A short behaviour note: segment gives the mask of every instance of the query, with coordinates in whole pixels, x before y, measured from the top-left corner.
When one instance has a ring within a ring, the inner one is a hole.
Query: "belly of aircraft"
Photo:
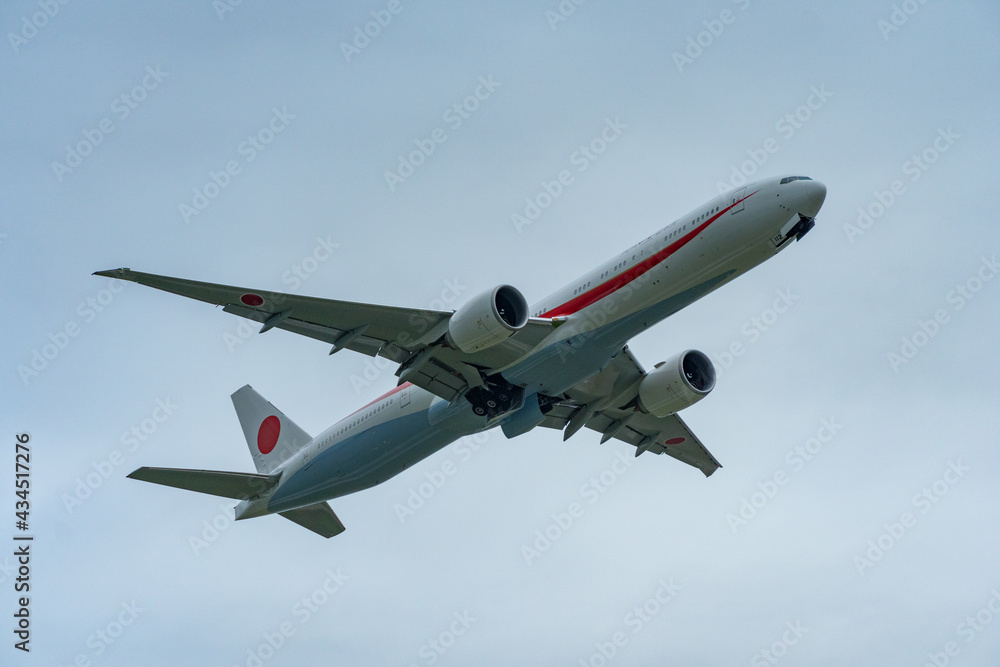
[[[441,429],[429,426],[426,411],[420,411],[374,426],[320,452],[307,464],[296,471],[278,487],[268,504],[270,511],[280,511],[350,494],[376,485],[396,475],[450,443],[456,436]]]

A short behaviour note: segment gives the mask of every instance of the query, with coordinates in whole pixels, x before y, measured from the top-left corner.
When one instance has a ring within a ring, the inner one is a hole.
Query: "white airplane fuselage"
[[[809,229],[824,200],[827,188],[815,180],[785,177],[759,181],[718,196],[619,254],[531,308],[532,317],[559,318],[563,322],[526,357],[499,371],[504,379],[528,394],[556,396],[603,369],[629,339],[780,252]],[[281,481],[264,496],[239,503],[236,518],[246,518],[303,507],[365,489],[385,481],[461,437],[500,425],[516,411],[492,419],[476,414],[468,400],[447,401],[406,382],[327,429],[275,470]]]

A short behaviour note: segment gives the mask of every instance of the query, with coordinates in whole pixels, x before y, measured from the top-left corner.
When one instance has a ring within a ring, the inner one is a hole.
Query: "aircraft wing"
[[[638,386],[642,379],[644,371],[626,345],[601,372],[568,390],[562,399],[553,405],[540,426],[564,430],[564,438],[568,439],[584,426],[602,434],[602,443],[614,438],[635,446],[637,456],[647,451],[657,454],[665,454],[699,469],[708,477],[722,466],[676,413],[661,418],[643,412],[637,407]]]
[[[551,320],[532,318],[525,327],[501,343],[471,355],[440,344],[453,312],[436,310],[387,306],[327,299],[203,282],[139,272],[126,268],[95,272],[96,275],[126,280],[222,307],[224,311],[262,324],[261,333],[273,328],[282,329],[331,344],[330,354],[345,348],[371,356],[382,356],[400,364],[400,382],[408,381],[450,401],[479,379],[478,369],[489,372],[512,363],[538,345],[555,328]]]

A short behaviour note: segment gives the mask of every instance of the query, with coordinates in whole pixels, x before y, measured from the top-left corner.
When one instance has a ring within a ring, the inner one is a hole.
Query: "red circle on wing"
[[[675,437],[667,440],[665,442],[666,445],[675,445],[680,444],[686,441],[686,437]]]
[[[281,427],[279,418],[272,415],[263,420],[259,428],[257,439],[258,449],[263,454],[268,454],[273,450],[277,443],[279,436]]]
[[[263,298],[256,294],[249,293],[245,294],[241,297],[241,302],[248,306],[255,307],[262,305],[264,302]]]

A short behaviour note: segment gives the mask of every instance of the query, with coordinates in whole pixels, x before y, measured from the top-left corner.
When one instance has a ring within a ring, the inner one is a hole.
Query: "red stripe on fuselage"
[[[733,203],[705,221],[699,226],[653,255],[592,289],[540,315],[549,318],[570,315],[593,304],[628,284],[644,274],[688,243],[711,224],[734,207],[759,191],[758,190]]]
[[[363,406],[344,418],[345,420],[350,418],[350,417],[383,400],[407,387],[411,386],[412,382],[405,382],[367,404]]]

